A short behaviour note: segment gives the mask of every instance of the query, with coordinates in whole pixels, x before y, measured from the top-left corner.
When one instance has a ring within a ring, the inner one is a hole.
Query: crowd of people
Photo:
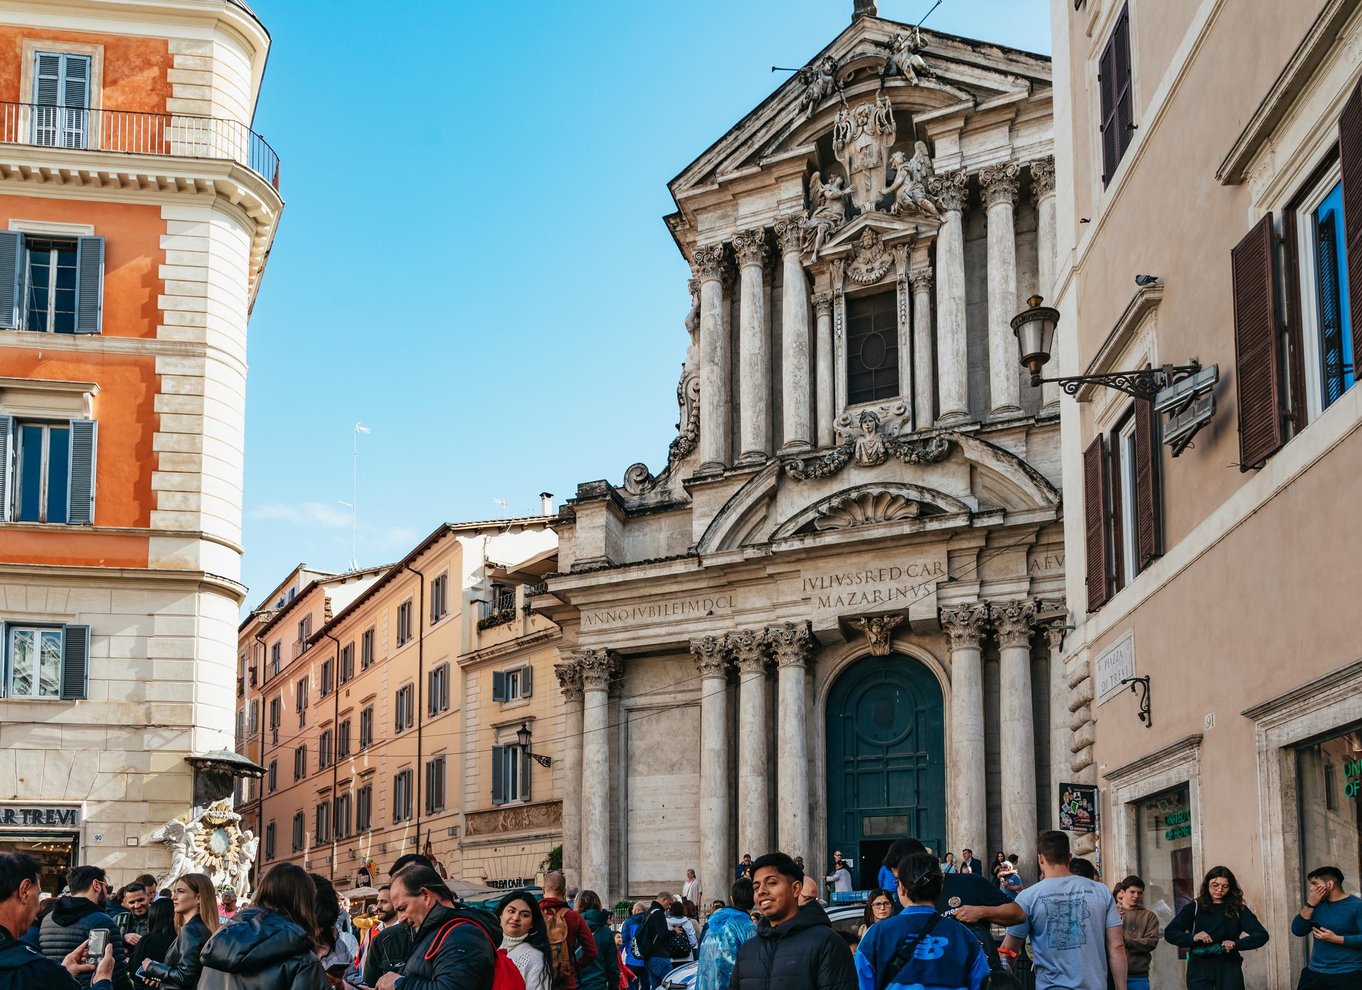
[[[287,863],[269,869],[245,908],[203,874],[186,874],[162,890],[147,876],[115,891],[102,868],[84,865],[71,870],[62,896],[42,896],[38,861],[22,854],[0,853],[0,990],[327,990],[658,990],[676,966],[696,960],[694,990],[892,990],[896,988],[1084,990],[1148,990],[1153,953],[1162,940],[1179,947],[1188,990],[1243,990],[1243,955],[1268,943],[1269,934],[1248,906],[1232,870],[1215,866],[1166,925],[1143,903],[1145,883],[1129,875],[1108,891],[1087,861],[1071,857],[1066,834],[1045,831],[1037,841],[1040,880],[1028,886],[1008,882],[1018,864],[1000,854],[987,874],[969,849],[939,858],[914,838],[894,842],[855,930],[836,930],[800,860],[778,852],[742,859],[726,901],[714,900],[701,926],[699,884],[690,870],[680,898],[664,890],[617,921],[595,890],[568,892],[562,872],[547,873],[540,896],[530,889],[508,891],[490,912],[460,903],[425,856],[400,857],[359,937],[331,881]],[[1294,935],[1311,941],[1310,961],[1297,980],[1298,990],[1362,990],[1362,899],[1346,893],[1342,871],[1328,865],[1310,872],[1308,893],[1290,928]],[[836,893],[850,881],[850,864],[837,853],[828,888]],[[1006,929],[1001,944],[994,942],[992,925]]]

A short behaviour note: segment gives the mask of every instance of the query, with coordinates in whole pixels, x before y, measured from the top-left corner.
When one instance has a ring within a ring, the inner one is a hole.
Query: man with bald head
[[[815,902],[819,900],[819,886],[817,882],[806,874],[803,879],[798,898],[798,903],[801,907],[806,904],[811,902]]]

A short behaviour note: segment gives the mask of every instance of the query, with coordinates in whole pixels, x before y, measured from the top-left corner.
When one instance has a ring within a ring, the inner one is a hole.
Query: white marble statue
[[[158,879],[158,887],[163,889],[173,884],[176,879],[188,873],[201,872],[198,861],[199,842],[197,841],[203,827],[195,820],[187,822],[177,818],[166,823],[154,831],[150,838],[167,846],[171,853],[171,865],[169,871]]]
[[[874,210],[884,194],[888,153],[896,138],[896,123],[888,96],[881,90],[874,103],[862,103],[853,107],[845,105],[839,109],[833,128],[833,151],[848,175],[852,202],[859,214]]]
[[[799,111],[811,117],[822,102],[832,95],[836,88],[835,78],[837,67],[835,59],[825,55],[815,63],[799,70],[799,77],[804,86],[799,105]]]
[[[810,209],[808,218],[803,225],[813,241],[812,261],[817,261],[819,252],[828,236],[845,222],[847,214],[846,199],[848,191],[842,184],[841,176],[833,174],[823,183],[820,172],[815,172],[809,180]]]
[[[170,849],[172,858],[169,871],[157,881],[159,886],[166,887],[187,873],[202,873],[208,875],[218,890],[230,887],[242,902],[248,901],[251,893],[250,873],[258,850],[259,840],[251,831],[240,829],[241,816],[232,809],[230,800],[224,799],[201,811],[188,822],[176,817],[152,832],[151,839],[164,844]]]
[[[897,71],[912,85],[919,85],[921,76],[930,76],[934,74],[918,52],[924,46],[919,28],[914,28],[911,34],[906,32],[898,32],[891,43],[889,60]]]
[[[885,191],[895,197],[889,210],[891,214],[898,215],[903,212],[917,212],[941,221],[939,206],[927,191],[927,181],[935,176],[934,169],[924,141],[918,140],[915,144],[915,150],[911,160],[902,152],[896,152],[891,156],[890,165],[895,172],[895,177]]]

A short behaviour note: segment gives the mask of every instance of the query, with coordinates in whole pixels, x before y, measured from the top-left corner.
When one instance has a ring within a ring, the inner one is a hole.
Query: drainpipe
[[[268,765],[265,759],[266,724],[268,712],[265,704],[266,664],[268,652],[261,634],[257,633],[254,638],[260,650],[260,671],[258,683],[260,706],[260,721],[259,725],[261,762],[267,773],[261,778],[260,789],[256,803],[259,817],[257,824],[260,830],[259,839],[263,845],[265,822],[263,811],[263,802],[268,782]]]
[[[331,755],[333,771],[332,777],[330,818],[331,830],[331,868],[333,885],[337,873],[338,861],[336,818],[337,798],[338,798],[339,702],[341,647],[339,640],[329,631],[322,634],[335,643],[337,649],[333,669],[333,751]]]
[[[403,564],[405,569],[417,575],[420,581],[418,596],[418,610],[416,617],[418,632],[418,665],[416,709],[417,740],[416,769],[423,772],[413,774],[414,807],[416,828],[417,852],[421,851],[420,839],[421,833],[423,776],[424,768],[422,760],[423,754],[424,700],[424,631],[426,625],[424,603],[424,574],[409,564]]]

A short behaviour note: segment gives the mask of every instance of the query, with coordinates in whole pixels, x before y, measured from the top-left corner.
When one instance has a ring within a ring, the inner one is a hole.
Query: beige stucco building
[[[1273,939],[1249,956],[1250,984],[1288,986],[1303,961],[1304,945],[1287,931],[1304,891],[1304,872],[1322,864],[1338,865],[1355,891],[1362,865],[1359,816],[1362,775],[1362,655],[1354,614],[1361,571],[1350,529],[1362,460],[1362,392],[1352,387],[1362,310],[1362,4],[1349,0],[1154,3],[1149,0],[1055,0],[1053,8],[1059,264],[1049,292],[1060,311],[1060,371],[1095,373],[1197,361],[1219,367],[1212,416],[1176,457],[1184,425],[1207,412],[1204,396],[1181,411],[1181,422],[1115,390],[1086,388],[1062,404],[1070,630],[1063,645],[1072,729],[1070,773],[1101,787],[1102,860],[1108,878],[1137,871],[1151,884],[1147,900],[1178,907],[1214,864],[1231,866]],[[1180,986],[1178,965],[1166,946],[1156,958],[1156,985]],[[1150,724],[1138,720],[1141,693],[1147,676]]]

